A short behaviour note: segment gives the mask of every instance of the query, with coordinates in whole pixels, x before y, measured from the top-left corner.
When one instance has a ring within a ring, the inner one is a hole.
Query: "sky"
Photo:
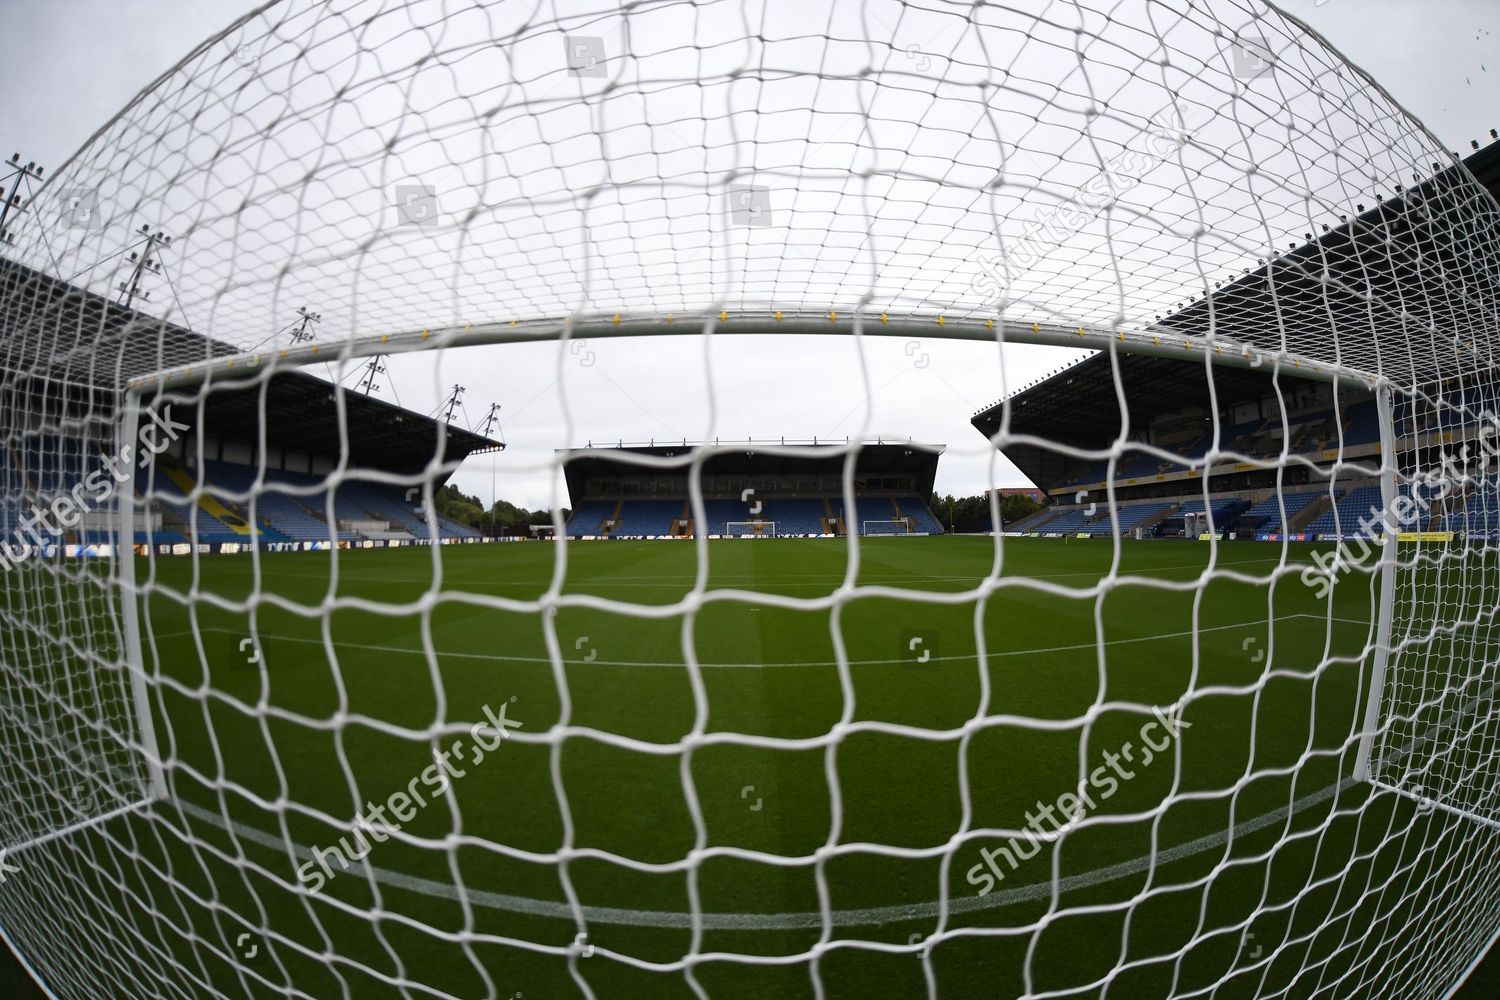
[[[859,347],[847,338],[717,338],[708,358],[690,338],[649,338],[573,345],[560,366],[558,345],[473,348],[393,360],[381,396],[421,412],[434,412],[452,384],[466,385],[462,418],[477,426],[492,402],[500,404],[501,430],[509,448],[502,456],[474,459],[457,474],[457,485],[488,500],[493,494],[530,508],[549,506],[555,497],[554,448],[595,443],[698,440],[908,438],[948,446],[938,473],[938,492],[962,495],[1025,482],[968,423],[974,411],[1081,355],[1059,349],[1007,346],[999,359],[995,346],[925,340],[871,340]],[[13,152],[52,168],[62,164],[143,87],[245,10],[244,4],[212,0],[56,0],[45,3],[5,3],[5,32],[0,37],[0,85],[9,97],[0,116],[0,158]],[[1283,8],[1308,22],[1350,61],[1361,67],[1451,149],[1463,151],[1500,124],[1494,93],[1500,61],[1491,49],[1500,33],[1500,6],[1489,0],[1451,0],[1414,4],[1405,0],[1297,0]],[[914,42],[908,54],[916,63],[927,54]],[[940,49],[945,40],[923,38],[920,44]],[[805,248],[783,255],[791,268]],[[568,418],[559,403],[566,390]]]

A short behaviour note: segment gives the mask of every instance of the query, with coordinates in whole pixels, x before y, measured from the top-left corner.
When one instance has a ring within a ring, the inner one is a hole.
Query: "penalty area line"
[[[993,659],[1062,653],[1183,638],[1206,633],[1251,629],[1265,626],[1267,618],[1252,621],[1171,632],[1046,647],[987,651],[986,657]],[[548,665],[553,662],[550,658],[433,649],[433,655],[440,658]],[[699,662],[702,669],[745,669],[815,667],[831,668],[837,666],[837,661],[813,661],[761,662]],[[570,666],[598,666],[685,669],[687,665],[681,661],[641,661],[565,659],[561,663]],[[428,651],[422,648],[337,641],[334,648],[374,652],[426,656]],[[879,659],[849,659],[850,666],[908,665],[914,662],[909,658],[883,658]],[[260,639],[322,646],[323,639],[260,633]],[[934,656],[923,662],[974,661],[975,655]],[[1273,619],[1282,622],[1303,618],[1323,619],[1307,612],[1294,612]],[[241,633],[216,626],[203,628],[199,632]],[[184,632],[157,636],[158,639],[176,638],[193,633]]]
[[[1204,836],[1156,853],[1049,882],[1025,884],[978,895],[949,896],[945,910],[950,914],[979,912],[1041,899],[1121,880],[1157,867],[1220,848],[1234,838],[1247,836],[1324,802],[1358,783],[1352,776],[1232,828]],[[569,921],[576,919],[573,908],[568,903],[475,889],[460,892],[451,884],[370,865],[370,874],[382,885],[454,901],[463,899],[484,908]],[[698,914],[698,926],[706,930],[747,930],[762,931],[822,928],[824,915],[817,910],[775,913],[705,912]],[[870,926],[910,920],[937,918],[945,909],[939,900],[929,902],[831,910],[831,925],[837,927]],[[584,905],[578,909],[587,923],[643,926],[666,929],[692,929],[695,920],[688,912]],[[226,828],[222,815],[189,803],[177,803],[182,812],[266,848],[284,852],[288,845],[284,839],[234,821]],[[315,860],[313,850],[301,845],[291,845],[298,859]]]

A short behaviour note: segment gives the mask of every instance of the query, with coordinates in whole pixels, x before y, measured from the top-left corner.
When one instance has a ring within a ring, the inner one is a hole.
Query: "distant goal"
[[[733,521],[726,523],[725,536],[735,538],[761,538],[777,536],[777,525],[775,521]]]

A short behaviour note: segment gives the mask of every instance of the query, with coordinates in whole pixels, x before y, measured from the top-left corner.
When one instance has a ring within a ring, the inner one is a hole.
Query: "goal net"
[[[183,57],[53,170],[6,165],[19,199],[0,256],[0,932],[56,997],[955,996],[1106,997],[1447,997],[1499,930],[1500,466],[1496,459],[1500,212],[1489,187],[1496,146],[1460,158],[1298,18],[1259,0],[960,5],[934,0],[533,4],[290,0],[260,6]],[[891,411],[950,419],[955,537],[868,546],[910,522],[855,519],[892,508],[924,523],[933,484],[867,465]],[[554,545],[484,545],[480,526],[530,523],[501,496],[551,511]],[[463,408],[464,383],[509,375],[506,436]],[[793,372],[860,403],[814,427]],[[1047,496],[1008,538],[1001,490],[1030,483]],[[710,523],[737,537],[837,535],[760,548],[711,541]],[[668,395],[696,401],[693,428],[658,418]],[[770,481],[778,521],[750,522]],[[609,470],[628,459],[642,472],[632,493]],[[752,436],[837,433],[805,447]],[[753,381],[755,405],[730,406],[730,389]],[[646,428],[650,447],[602,446]]]
[[[906,535],[912,533],[912,525],[906,520],[863,520],[861,524],[861,534],[866,535]]]

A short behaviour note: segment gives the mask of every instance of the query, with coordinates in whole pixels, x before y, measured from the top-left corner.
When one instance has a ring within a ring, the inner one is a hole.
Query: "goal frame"
[[[475,346],[558,341],[602,337],[726,335],[805,335],[915,337],[996,345],[1058,346],[1120,354],[1140,354],[1228,367],[1294,371],[1297,377],[1350,386],[1376,395],[1380,428],[1382,499],[1389,510],[1397,492],[1392,386],[1388,378],[1288,351],[1272,350],[1214,335],[1195,339],[1154,323],[1137,330],[1086,327],[1054,322],[917,314],[743,311],[669,317],[595,313],[531,320],[494,320],[398,333],[349,337],[338,344],[299,346],[169,368],[128,382],[128,397],[217,383],[251,383],[268,378],[279,369],[355,361],[378,355]],[[1353,779],[1398,794],[1419,798],[1375,779],[1372,763],[1385,693],[1394,622],[1397,548],[1392,531],[1392,542],[1381,546],[1379,604],[1370,681],[1356,755]],[[1499,828],[1500,824],[1458,809],[1459,814]]]
[[[363,360],[379,354],[415,353],[431,349],[603,338],[716,335],[819,335],[933,339],[977,343],[1061,347],[1173,358],[1202,364],[1208,352],[1214,365],[1292,370],[1301,378],[1347,383],[1367,392],[1379,383],[1374,376],[1289,351],[1271,350],[1220,336],[1193,338],[1154,323],[1134,330],[982,316],[950,317],[940,313],[895,315],[878,311],[795,313],[768,309],[691,315],[586,314],[533,320],[494,320],[386,334],[369,334],[311,345],[299,345],[171,367],[128,381],[127,392],[138,393],[196,386],[206,382],[243,381],[266,377],[266,371]]]
[[[118,535],[115,548],[121,593],[125,665],[129,673],[134,727],[145,759],[150,797],[148,801],[165,799],[168,794],[157,735],[151,710],[140,631],[140,615],[137,594],[134,545],[135,493],[133,480],[121,485],[117,492]],[[133,450],[138,437],[141,412],[141,397],[128,391],[125,395],[117,446],[122,450],[128,444]]]
[[[114,524],[114,578],[120,593],[122,664],[129,677],[129,696],[126,700],[127,726],[133,731],[146,779],[144,797],[127,801],[106,811],[63,825],[6,847],[15,855],[102,824],[124,814],[146,808],[169,797],[150,701],[141,642],[134,545],[135,496],[133,479],[117,488]],[[140,431],[141,401],[139,394],[127,391],[123,393],[115,447],[123,463],[132,470],[136,467],[135,445]]]
[[[1374,777],[1372,762],[1386,685],[1391,637],[1393,632],[1396,582],[1397,533],[1388,523],[1379,558],[1380,595],[1377,616],[1377,643],[1374,649],[1368,700],[1366,705],[1354,774],[1354,779],[1399,792],[1403,791],[1382,783]],[[1394,418],[1390,386],[1382,386],[1375,392],[1381,448],[1380,478],[1382,505],[1389,518],[1396,498],[1396,472]]]
[[[777,522],[773,521],[726,521],[725,526],[724,536],[736,538],[770,538],[779,537],[776,528]],[[728,530],[736,526],[756,526],[769,529],[769,532],[763,531],[753,531],[741,534],[736,534]]]
[[[860,537],[911,536],[917,534],[912,528],[911,520],[902,520],[870,519],[860,521]],[[877,532],[870,532],[866,527],[873,524],[902,525],[907,529],[903,531]]]
[[[1393,640],[1400,526],[1395,520],[1398,492],[1393,391],[1389,384],[1381,384],[1375,392],[1381,449],[1380,481],[1383,516],[1383,531],[1376,568],[1379,581],[1375,644],[1371,654],[1370,684],[1362,721],[1353,778],[1381,791],[1397,795],[1415,802],[1419,809],[1435,809],[1500,831],[1499,820],[1392,783],[1380,777],[1382,736],[1381,721],[1385,707]]]

